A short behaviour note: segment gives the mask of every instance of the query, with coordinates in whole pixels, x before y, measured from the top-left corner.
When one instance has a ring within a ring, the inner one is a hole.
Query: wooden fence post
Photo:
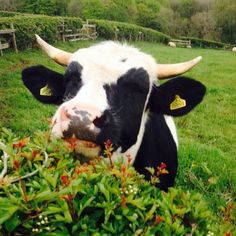
[[[3,54],[1,41],[0,39],[0,56],[4,55]]]
[[[16,41],[15,32],[13,24],[11,22],[11,29],[13,30],[12,34],[13,46],[15,52],[18,53],[18,51]]]

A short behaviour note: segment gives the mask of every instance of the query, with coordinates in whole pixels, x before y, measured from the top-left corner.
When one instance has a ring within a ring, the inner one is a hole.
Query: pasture
[[[185,75],[197,79],[206,85],[207,89],[207,93],[202,103],[191,113],[183,117],[176,119],[179,137],[179,169],[176,184],[184,189],[202,193],[205,197],[211,208],[219,215],[223,215],[228,203],[235,202],[236,196],[236,127],[235,123],[236,111],[236,57],[235,53],[221,50],[199,49],[172,48],[159,44],[140,42],[132,43],[145,52],[149,53],[155,57],[159,63],[173,63],[188,60],[200,55],[203,57],[203,61],[190,72]],[[43,65],[63,73],[63,68],[57,65],[52,61],[41,51],[34,49],[30,49],[16,54],[9,52],[0,58],[0,127],[5,127],[10,129],[18,135],[23,137],[32,135],[32,133],[38,130],[47,130],[50,118],[55,110],[55,107],[50,105],[43,105],[36,101],[23,85],[21,79],[21,73],[22,69],[28,66],[39,64]],[[67,43],[59,43],[56,46],[66,50],[72,52],[79,48],[88,46],[94,42],[83,41],[85,42]]]

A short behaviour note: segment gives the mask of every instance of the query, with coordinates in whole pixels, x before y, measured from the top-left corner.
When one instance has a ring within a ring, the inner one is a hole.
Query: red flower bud
[[[29,140],[29,138],[25,138],[20,140],[16,143],[13,143],[13,148],[17,148],[17,152],[19,152],[20,149],[28,144]]]
[[[96,161],[92,160],[91,159],[90,164],[93,168],[94,172],[98,172],[96,170],[95,162]]]
[[[69,144],[69,148],[73,150],[75,149],[77,145],[77,140],[78,142],[77,138],[67,138],[69,139],[65,139],[68,143]]]
[[[157,216],[156,217],[154,224],[155,225],[159,224],[162,220],[163,222],[163,218],[159,215]]]
[[[122,164],[121,169],[122,174],[124,174],[126,170],[126,168],[125,164]]]
[[[13,165],[15,169],[19,169],[20,165],[20,162],[18,160],[14,160],[13,163]]]
[[[128,154],[126,155],[128,162],[129,166],[130,165],[132,160],[132,158],[130,154]]]
[[[103,144],[105,144],[105,149],[107,150],[111,148],[112,144],[110,140],[108,138],[107,141]]]
[[[166,164],[162,162],[160,166],[161,169],[165,169],[166,168]]]
[[[33,150],[30,157],[30,161],[31,161],[36,157],[37,153],[37,151],[35,150]]]
[[[70,182],[70,181],[67,175],[63,175],[59,178],[61,178],[61,181],[64,186],[68,186]]]

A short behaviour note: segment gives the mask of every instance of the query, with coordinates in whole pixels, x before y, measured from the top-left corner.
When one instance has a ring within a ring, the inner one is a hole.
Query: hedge
[[[234,46],[233,45],[227,44],[220,42],[209,40],[202,39],[191,37],[180,37],[180,39],[187,40],[191,40],[191,42],[192,46],[204,48],[208,48],[223,49],[230,49]]]
[[[0,17],[13,17],[17,15],[21,15],[21,13],[14,12],[4,11],[0,11]]]
[[[160,235],[235,235],[235,229],[229,216],[226,220],[219,222],[204,200],[202,195],[188,192],[174,188],[170,189],[168,193],[164,193],[155,187],[159,174],[167,174],[164,164],[156,169],[148,168],[152,177],[150,182],[144,180],[143,176],[139,175],[129,163],[131,157],[125,156],[115,163],[111,161],[111,154],[112,144],[106,141],[106,151],[104,155],[110,162],[101,157],[82,163],[80,157],[76,153],[76,139],[69,139],[67,141],[50,139],[50,132],[38,132],[29,138],[18,139],[10,130],[2,128],[0,132],[0,189],[0,229],[1,235],[37,235],[58,236],[79,235],[83,236],[116,235],[145,235],[149,236]],[[123,163],[123,158],[127,158],[128,166]]]
[[[41,15],[25,14],[13,12],[8,12],[0,11],[0,29],[9,28],[11,23],[13,23],[14,27],[17,31],[16,32],[17,45],[19,49],[24,49],[29,47],[33,47],[35,38],[34,35],[38,34],[44,38],[47,42],[51,43],[55,42],[58,38],[58,26],[64,22],[66,27],[70,29],[77,29],[82,27],[82,21],[80,18],[70,17],[53,17]],[[171,38],[169,36],[159,32],[152,29],[146,28],[131,24],[119,22],[103,20],[89,20],[90,23],[94,23],[97,25],[97,29],[99,36],[105,39],[128,40],[142,40],[154,42],[158,42],[167,44]]]
[[[88,21],[91,23],[95,23],[97,25],[97,29],[99,36],[106,39],[127,40],[141,40],[154,42],[158,42],[167,44],[171,37],[155,30],[127,23],[113,21],[103,20],[97,20],[93,19]]]
[[[38,34],[51,43],[55,42],[59,37],[58,32],[58,26],[64,23],[66,28],[67,27],[73,30],[73,29],[77,29],[82,27],[82,21],[80,18],[68,17],[54,17],[39,15],[17,15],[13,17],[0,17],[0,29],[4,29],[9,28],[12,22],[16,31],[16,35],[17,45],[19,49],[24,49],[29,47],[33,47],[35,39],[35,34]]]

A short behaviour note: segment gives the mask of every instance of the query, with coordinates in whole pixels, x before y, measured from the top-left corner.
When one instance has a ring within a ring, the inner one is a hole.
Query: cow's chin
[[[76,144],[75,149],[74,149],[77,154],[81,155],[87,159],[90,160],[94,159],[98,157],[99,157],[101,149],[100,146],[92,142],[78,139],[76,139]]]
[[[51,136],[52,137],[56,139],[62,139],[64,140],[66,145],[73,146],[72,148],[74,149],[75,153],[84,157],[88,160],[91,160],[96,158],[100,156],[101,147],[95,143],[90,141],[82,140],[74,137],[68,138],[63,138],[62,129],[61,124],[60,126],[58,122],[57,124],[56,121],[54,125],[52,125]]]

